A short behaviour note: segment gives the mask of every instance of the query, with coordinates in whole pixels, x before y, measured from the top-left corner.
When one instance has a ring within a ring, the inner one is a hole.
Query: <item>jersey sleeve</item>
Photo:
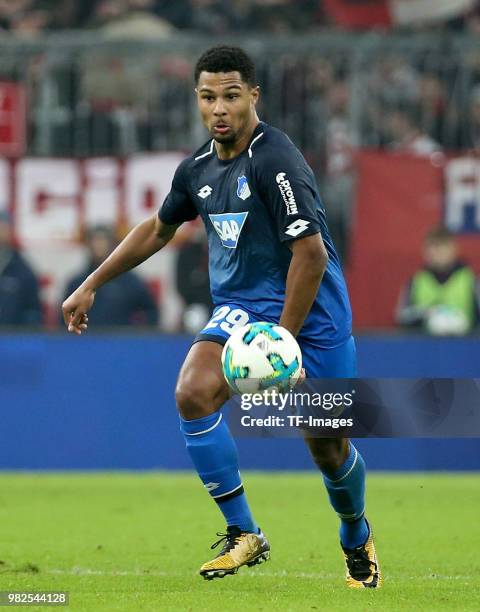
[[[270,211],[276,225],[277,233],[280,241],[285,242],[315,234],[321,232],[321,226],[319,218],[319,208],[320,204],[316,191],[315,179],[311,170],[302,156],[293,146],[286,147],[270,148],[262,152],[254,162],[256,180],[262,199]]]
[[[187,168],[188,160],[184,160],[179,166],[176,171],[173,179],[171,189],[164,201],[158,213],[160,220],[166,224],[173,225],[194,219],[198,216],[198,212],[192,201],[188,190],[187,175]]]

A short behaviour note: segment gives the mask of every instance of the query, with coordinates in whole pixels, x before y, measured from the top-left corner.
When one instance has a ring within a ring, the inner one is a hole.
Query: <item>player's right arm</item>
[[[173,237],[180,223],[169,225],[160,220],[159,216],[156,214],[135,227],[131,231],[110,255],[64,302],[62,306],[63,318],[69,332],[80,334],[87,329],[88,323],[87,313],[93,305],[95,293],[101,286],[123,273],[132,269],[150,257],[164,247]]]

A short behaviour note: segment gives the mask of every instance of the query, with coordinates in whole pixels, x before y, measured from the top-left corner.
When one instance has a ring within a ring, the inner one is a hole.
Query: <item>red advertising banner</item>
[[[324,5],[324,9],[333,21],[342,26],[351,29],[366,29],[374,27],[387,27],[391,25],[391,19],[389,7],[387,0],[325,0]]]
[[[10,157],[17,157],[24,154],[26,146],[26,107],[25,92],[23,86],[17,83],[5,82],[0,82],[0,155]]]
[[[343,0],[324,0],[324,9],[333,21],[345,28],[352,29],[370,29],[376,27],[384,27],[441,22],[465,14],[475,7],[475,0]]]
[[[452,185],[451,171],[456,169],[460,162],[469,169],[469,165],[461,159],[445,160],[439,166],[438,157],[433,160],[414,156],[365,151],[358,155],[358,178],[355,216],[348,279],[356,328],[385,328],[394,325],[395,310],[401,289],[422,263],[422,249],[424,236],[431,228],[444,223],[457,233],[461,256],[479,273],[480,266],[480,228],[460,224],[454,228],[449,218],[460,218],[460,211],[467,220],[473,217],[471,209],[480,210],[480,185],[471,185],[465,190],[464,175],[460,173],[458,182]],[[480,172],[476,177],[480,184]],[[473,197],[478,194],[478,203]]]

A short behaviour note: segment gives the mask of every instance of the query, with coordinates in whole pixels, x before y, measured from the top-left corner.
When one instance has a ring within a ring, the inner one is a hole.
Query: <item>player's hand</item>
[[[300,374],[298,378],[295,382],[291,384],[291,388],[295,387],[302,384],[305,381],[306,377],[306,373],[304,368],[302,368],[300,372]]]
[[[62,311],[65,324],[69,332],[81,335],[82,331],[86,331],[88,327],[88,318],[87,313],[93,305],[95,295],[95,291],[85,287],[81,286],[71,294],[62,304]]]

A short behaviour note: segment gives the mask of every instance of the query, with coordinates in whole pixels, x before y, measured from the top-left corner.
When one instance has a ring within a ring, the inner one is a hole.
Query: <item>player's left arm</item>
[[[296,336],[302,327],[315,299],[328,262],[328,255],[320,233],[293,241],[289,245],[292,255],[287,277],[285,301],[279,324]]]
[[[296,336],[302,327],[316,297],[328,260],[328,255],[322,238],[319,216],[319,202],[313,173],[300,153],[290,144],[280,144],[276,147],[268,146],[259,150],[257,155],[253,155],[254,176],[263,199],[270,212],[277,231],[278,240],[291,250],[292,256],[287,274],[285,303],[279,323]]]

